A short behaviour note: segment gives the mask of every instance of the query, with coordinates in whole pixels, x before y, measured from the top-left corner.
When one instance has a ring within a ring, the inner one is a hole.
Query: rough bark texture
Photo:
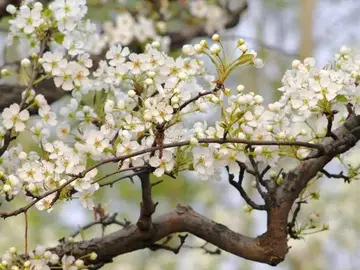
[[[254,239],[235,232],[223,225],[215,222],[201,215],[188,206],[179,206],[172,212],[156,218],[152,220],[153,225],[150,230],[143,231],[135,225],[130,225],[121,230],[103,237],[81,242],[62,244],[50,249],[60,255],[70,253],[78,257],[85,255],[93,251],[98,254],[97,262],[102,263],[111,262],[113,258],[119,255],[148,247],[155,242],[174,233],[188,232],[212,244],[225,251],[246,259],[272,265],[276,265],[283,261],[288,251],[287,241],[289,236],[287,227],[290,211],[294,202],[310,180],[329,162],[337,155],[345,152],[352,148],[360,139],[360,116],[353,116],[346,121],[343,126],[334,131],[339,139],[335,140],[329,138],[324,141],[325,154],[319,157],[302,162],[299,166],[287,174],[282,184],[271,189],[271,203],[267,212],[268,217],[267,226],[267,231]]]

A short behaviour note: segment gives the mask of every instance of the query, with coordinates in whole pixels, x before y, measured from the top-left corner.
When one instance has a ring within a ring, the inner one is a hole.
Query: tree
[[[144,45],[144,53],[134,53],[127,47],[135,36],[140,47],[150,39],[156,39],[156,33],[151,22],[140,16],[136,22],[127,12],[117,22],[124,27],[119,30],[112,25],[107,25],[108,34],[118,33],[104,43],[92,23],[84,20],[87,10],[86,1],[66,2],[56,0],[47,6],[37,2],[27,1],[18,8],[8,4],[7,11],[13,15],[9,36],[10,41],[18,40],[29,43],[28,57],[20,60],[20,70],[27,83],[19,104],[13,103],[2,110],[1,135],[1,194],[11,206],[14,199],[27,198],[23,207],[0,212],[0,216],[5,219],[22,214],[27,221],[28,210],[34,207],[41,211],[54,209],[62,201],[80,199],[84,207],[95,211],[95,221],[62,240],[56,247],[37,247],[33,253],[29,248],[26,235],[24,254],[11,247],[3,257],[2,269],[49,269],[61,266],[65,269],[100,268],[122,254],[146,248],[153,250],[162,249],[178,253],[184,244],[189,233],[235,255],[249,260],[275,265],[283,261],[289,249],[288,238],[298,239],[305,234],[329,229],[326,224],[319,228],[312,222],[299,227],[296,222],[302,204],[319,195],[307,192],[309,185],[323,176],[343,179],[348,182],[357,177],[359,168],[347,161],[359,139],[360,118],[356,114],[358,103],[359,60],[344,46],[330,67],[316,68],[314,59],[308,57],[302,62],[294,60],[292,68],[284,74],[280,101],[264,106],[262,97],[251,92],[245,94],[243,84],[237,87],[236,92],[226,87],[226,80],[234,70],[248,65],[261,68],[263,64],[254,51],[250,51],[243,39],[239,39],[232,54],[227,53],[218,34],[213,34],[211,46],[205,39],[194,46],[187,44],[182,47],[183,56],[174,58],[161,51],[161,39]],[[227,172],[228,181],[248,204],[247,211],[264,211],[267,215],[267,231],[255,238],[242,235],[198,213],[189,206],[179,205],[173,211],[153,218],[158,204],[153,197],[152,190],[166,176],[176,179],[184,171],[195,171],[199,178],[205,180],[221,178],[221,173]],[[115,214],[111,215],[101,205],[95,206],[93,195],[101,188],[114,185],[124,177],[107,180],[124,172],[129,173],[123,176],[140,182],[142,198],[138,220],[135,224],[118,221]],[[37,85],[46,80],[53,80],[56,87],[72,94],[71,102],[58,113],[54,112],[43,95],[36,93]],[[116,224],[124,228],[116,232],[89,240],[77,240],[73,238],[95,224],[103,225]],[[205,112],[218,109],[221,118],[213,126],[198,122],[190,131],[184,126],[187,116]],[[32,140],[38,145],[37,151],[25,151],[17,137],[26,132],[32,132]],[[262,203],[255,202],[243,187],[244,176],[251,176]],[[203,0],[189,5],[191,16],[203,18],[210,11]],[[335,158],[341,161],[348,173],[331,174],[323,168]],[[228,20],[207,23],[208,33],[230,24]],[[208,74],[200,57],[210,60],[216,69],[215,77]],[[150,1],[154,8],[167,10],[169,2]],[[175,247],[168,244],[173,234],[178,234],[180,245]],[[103,56],[95,63],[88,52],[98,52]],[[35,110],[39,117],[31,122],[29,110]],[[1,76],[16,76],[10,70],[2,69]],[[106,164],[113,164],[111,172],[100,171]],[[50,136],[50,127],[56,127],[56,136]],[[191,37],[202,34],[202,30],[193,35],[184,35]]]

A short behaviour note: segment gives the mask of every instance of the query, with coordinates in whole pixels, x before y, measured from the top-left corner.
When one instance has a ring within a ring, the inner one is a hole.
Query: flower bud
[[[243,96],[239,96],[237,99],[237,103],[241,105],[245,105],[247,102],[246,98]]]
[[[220,41],[220,36],[218,34],[214,34],[212,37],[212,40],[217,42]]]
[[[307,135],[307,131],[305,129],[301,129],[300,134],[300,135],[304,136]]]
[[[10,247],[9,250],[10,253],[15,254],[16,254],[17,250],[16,247]]]
[[[133,90],[129,90],[127,94],[128,94],[128,96],[132,98],[136,96],[136,92]]]
[[[30,60],[26,58],[25,58],[21,60],[21,67],[25,68],[30,66],[31,64]]]
[[[27,155],[28,154],[23,151],[21,151],[18,156],[19,159],[22,160],[26,160],[27,156]]]
[[[156,27],[159,31],[161,33],[165,33],[167,26],[166,28],[166,23],[164,21],[160,21],[156,23]]]
[[[351,50],[351,49],[346,46],[342,46],[340,50],[340,54],[342,55],[346,55],[350,54]]]
[[[195,146],[199,143],[197,139],[198,138],[192,137],[190,140],[190,145]]]
[[[154,85],[153,84],[153,80],[150,78],[146,78],[148,79],[145,79],[144,83],[148,86]]]
[[[259,58],[256,58],[254,61],[254,66],[257,68],[262,68],[264,65],[263,60]]]
[[[278,138],[281,139],[285,139],[286,137],[286,136],[285,132],[279,132],[278,134]]]
[[[14,266],[11,267],[11,270],[19,270],[19,267],[14,265]]]
[[[178,74],[178,78],[182,80],[184,80],[188,78],[187,74],[185,72],[181,72]]]
[[[154,71],[149,71],[148,73],[147,71],[147,76],[150,78],[154,78],[156,74]]]
[[[329,230],[330,226],[328,225],[330,224],[324,223],[322,227],[322,230],[327,231],[325,230]]]
[[[97,258],[97,253],[93,252],[92,252],[89,257],[90,257],[90,260],[96,260]]]
[[[15,14],[17,10],[15,6],[11,4],[10,4],[6,6],[6,10],[9,14],[13,15]]]
[[[41,256],[39,255],[43,255],[45,252],[45,247],[41,245],[40,245],[36,247],[35,250],[35,254]]]
[[[12,74],[8,71],[9,70],[5,68],[1,70],[1,76],[4,77],[9,76]]]
[[[25,261],[24,263],[24,267],[30,267],[31,263],[30,261]]]
[[[245,43],[244,39],[240,38],[238,41],[237,45],[238,43],[238,47],[239,46],[243,45]]]
[[[53,264],[57,264],[59,261],[59,256],[56,254],[52,254],[50,260],[51,263]]]
[[[209,47],[208,46],[208,44],[206,40],[201,40],[200,45],[205,48]]]
[[[189,56],[194,54],[194,47],[192,45],[186,44],[182,47],[182,51],[184,54]]]
[[[46,259],[50,259],[52,255],[53,254],[49,251],[46,251],[44,254],[44,258]]]
[[[244,85],[238,85],[237,87],[237,91],[240,93],[244,91],[245,88]]]
[[[213,44],[210,49],[210,52],[215,55],[219,54],[221,50],[220,46],[217,44]]]
[[[296,59],[296,61],[295,59],[292,63],[292,67],[293,69],[297,69],[301,63],[300,61]]]
[[[255,103],[257,104],[261,104],[263,101],[264,100],[262,96],[258,95],[257,94],[254,98]]]
[[[200,44],[196,44],[194,45],[194,49],[198,54],[199,52],[199,54],[203,52],[203,46]]]
[[[171,103],[174,104],[178,104],[180,100],[178,96],[173,96],[171,99]]]
[[[11,191],[12,189],[12,187],[10,185],[6,184],[3,186],[3,191],[6,192],[6,193]]]
[[[152,115],[148,113],[147,112],[144,116],[144,120],[149,122],[150,121],[152,120]]]
[[[244,54],[248,49],[246,44],[242,44],[243,45],[239,46],[239,48]]]
[[[76,260],[75,262],[75,266],[79,268],[82,268],[84,265],[84,261],[79,259],[80,260]]]
[[[160,43],[157,41],[153,41],[151,45],[153,48],[160,48]]]
[[[38,2],[37,1],[34,5],[34,8],[42,10],[43,8],[43,7],[42,3]]]
[[[244,212],[249,213],[254,209],[249,205],[245,205],[247,206],[244,206]]]

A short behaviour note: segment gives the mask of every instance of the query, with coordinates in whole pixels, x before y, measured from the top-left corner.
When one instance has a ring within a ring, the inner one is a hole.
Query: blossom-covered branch
[[[130,225],[117,232],[97,238],[76,242],[68,240],[51,249],[37,248],[34,253],[27,251],[27,240],[24,254],[18,254],[14,248],[9,249],[0,265],[4,269],[43,267],[47,269],[65,267],[80,269],[91,267],[97,269],[112,261],[115,256],[145,248],[164,248],[177,253],[183,244],[176,249],[158,245],[157,241],[174,233],[187,232],[240,257],[273,265],[283,261],[288,251],[288,235],[300,237],[301,232],[294,232],[294,224],[300,210],[296,207],[293,218],[288,218],[295,201],[304,201],[304,193],[312,179],[318,179],[325,166],[335,158],[346,160],[360,139],[359,93],[360,67],[358,56],[353,56],[346,46],[335,57],[333,69],[317,68],[314,58],[307,58],[302,62],[295,60],[283,77],[280,100],[264,106],[264,98],[252,92],[246,93],[243,84],[233,89],[227,88],[227,79],[235,70],[245,66],[262,67],[264,62],[251,50],[243,39],[239,39],[232,54],[226,53],[220,35],[214,34],[211,42],[204,40],[195,45],[185,44],[182,49],[183,55],[174,59],[161,50],[161,42],[144,39],[144,53],[134,53],[114,36],[102,59],[95,65],[89,53],[100,45],[101,38],[94,24],[84,19],[87,11],[86,0],[66,2],[55,0],[46,7],[39,2],[24,2],[20,8],[8,5],[7,10],[12,14],[9,41],[18,40],[29,43],[28,57],[21,60],[22,71],[28,82],[19,104],[13,103],[1,112],[0,135],[0,195],[10,204],[15,197],[29,200],[28,204],[14,211],[0,213],[3,218],[25,213],[34,205],[40,211],[56,208],[58,202],[79,199],[84,208],[93,210],[104,217],[103,211],[96,206],[94,194],[102,187],[116,183],[118,179],[104,183],[100,182],[121,172],[131,172],[126,177],[136,176],[140,179],[142,200],[137,225]],[[193,211],[190,207],[181,207],[161,217],[153,217],[156,205],[150,189],[166,179],[150,182],[150,177],[171,176],[175,182],[181,172],[193,172],[202,180],[221,179],[226,168],[230,183],[247,202],[246,211],[263,210],[267,215],[267,232],[255,238],[246,237]],[[32,88],[45,80],[53,80],[54,85],[72,95],[68,103],[56,113],[43,96]],[[215,28],[206,11],[218,9],[204,0],[190,4],[192,14],[205,21],[211,31]],[[263,205],[255,203],[244,190],[245,172],[255,179],[253,185],[264,201]],[[211,112],[217,114],[217,121],[211,125],[204,121],[189,125],[189,117]],[[343,161],[349,181],[360,174],[360,167]],[[126,24],[122,29],[121,40],[142,38],[143,32],[129,33]],[[26,151],[19,137],[25,131],[37,151]],[[139,25],[149,24],[145,18],[133,18],[123,13],[139,32]],[[210,60],[216,71],[214,75],[207,74],[203,58]],[[30,110],[36,110],[39,117],[30,118]],[[112,168],[111,173],[102,172],[105,164]],[[108,25],[116,34],[118,25]],[[6,77],[15,75],[3,70]]]

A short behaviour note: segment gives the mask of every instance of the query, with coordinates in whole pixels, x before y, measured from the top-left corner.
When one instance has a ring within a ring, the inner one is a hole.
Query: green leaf
[[[237,61],[238,61],[238,65],[242,65],[251,63],[254,57],[254,55],[252,54],[245,54],[241,56],[240,56]]]
[[[107,93],[105,90],[101,90],[103,91],[96,92],[94,98],[94,102],[95,110],[99,118],[100,122],[105,119],[105,114],[104,109],[105,103],[107,99]]]
[[[64,40],[64,34],[60,33],[56,33],[54,36],[54,40],[59,44],[62,44]]]
[[[338,102],[343,102],[344,103],[348,101],[348,99],[343,95],[338,95],[337,94],[336,99]]]

